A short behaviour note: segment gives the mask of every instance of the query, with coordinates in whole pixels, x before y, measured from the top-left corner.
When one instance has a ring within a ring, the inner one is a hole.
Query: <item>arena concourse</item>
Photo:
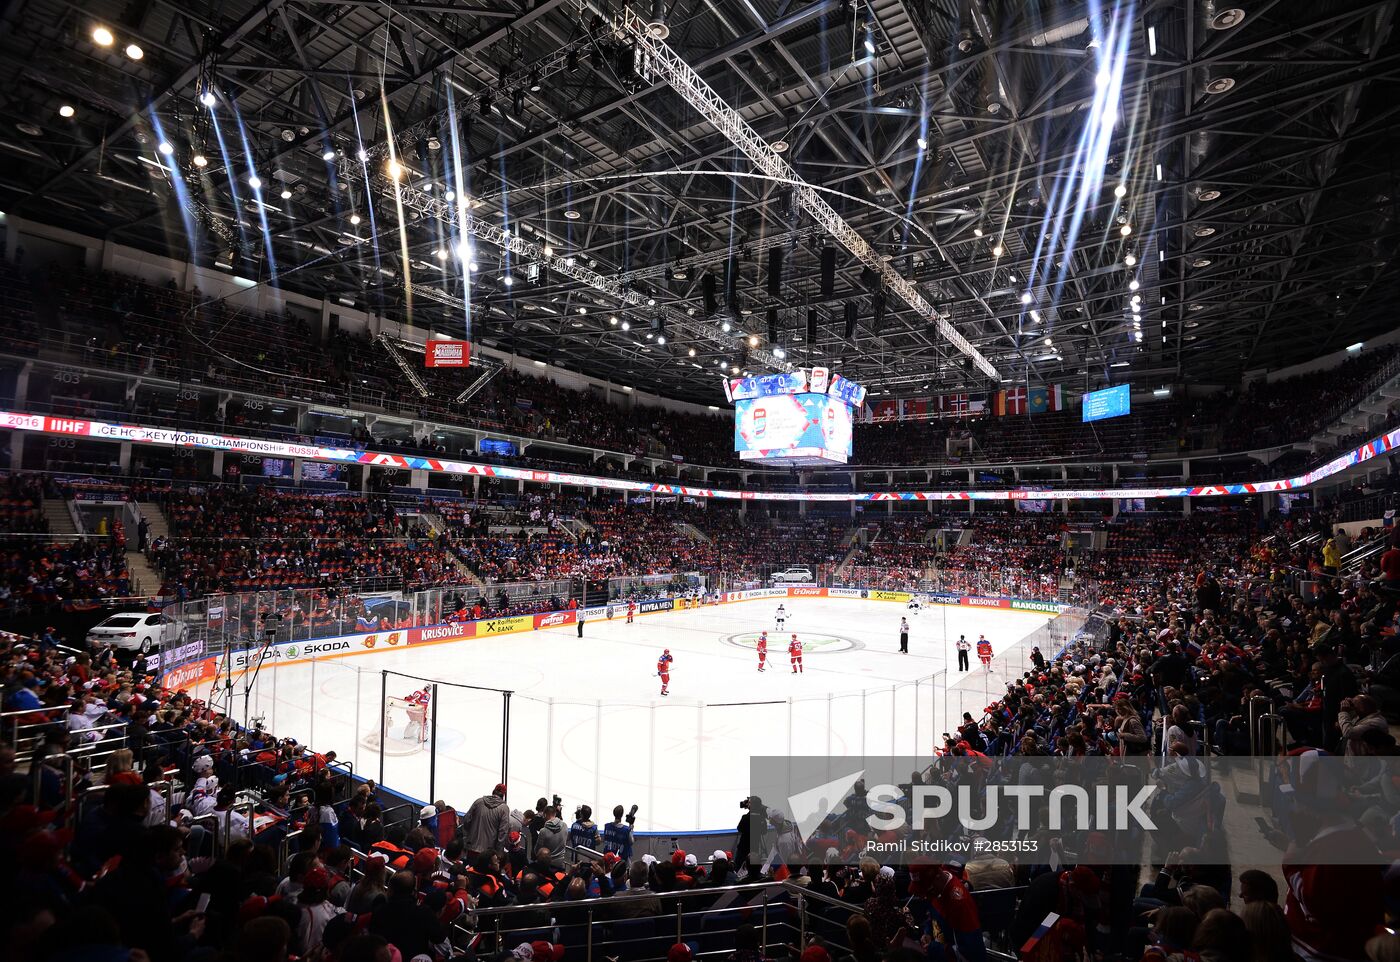
[[[1396,214],[1396,3],[758,0],[744,3],[358,0],[13,1],[0,16],[6,123],[0,126],[0,833],[6,958],[19,962],[1088,962],[1400,962],[1400,341]],[[1084,787],[1076,821],[994,804],[1042,788],[1059,804]]]

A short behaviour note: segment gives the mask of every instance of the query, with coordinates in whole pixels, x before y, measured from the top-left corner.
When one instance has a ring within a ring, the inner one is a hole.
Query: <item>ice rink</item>
[[[1050,614],[938,605],[911,616],[910,653],[898,653],[902,603],[799,597],[784,602],[792,616],[784,633],[774,631],[775,598],[645,615],[629,626],[622,618],[589,621],[580,640],[574,626],[265,668],[254,682],[249,709],[275,731],[336,751],[362,775],[380,778],[386,786],[420,799],[442,798],[462,809],[500,780],[506,696],[456,685],[509,690],[508,778],[511,807],[529,807],[539,796],[561,795],[567,821],[578,804],[588,802],[601,823],[615,804],[638,805],[638,831],[729,830],[739,819],[738,801],[747,796],[751,755],[929,755],[966,710],[976,716],[1025,664],[1015,646],[1049,621]],[[381,691],[401,698],[422,685],[418,678],[439,681],[433,744],[437,751],[405,751],[405,714],[394,713],[382,757],[378,745]],[[994,643],[993,670],[983,671],[972,652],[972,671],[957,672],[954,642],[960,633],[974,641],[983,632]],[[664,647],[674,655],[669,697],[661,698],[655,664]],[[804,672],[792,674],[786,644],[794,631],[805,644]],[[768,668],[760,674],[754,642],[760,630],[769,630]]]

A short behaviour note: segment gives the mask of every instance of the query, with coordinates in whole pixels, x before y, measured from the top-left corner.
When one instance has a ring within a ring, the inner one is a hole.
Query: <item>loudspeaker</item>
[[[873,315],[872,326],[874,331],[877,335],[882,331],[886,313],[886,299],[885,295],[882,291],[876,293],[873,298]]]
[[[873,269],[869,267],[863,267],[861,273],[860,278],[862,286],[868,291],[875,291],[880,288],[882,281],[881,275]]]
[[[857,304],[853,301],[847,301],[844,306],[845,335],[845,339],[849,341],[854,339],[858,313],[857,312]]]
[[[836,259],[837,252],[834,247],[827,246],[822,248],[821,255],[821,297],[830,299],[834,294]]]
[[[806,332],[806,342],[809,348],[815,344],[817,339],[817,334],[818,316],[815,308],[809,308],[807,313]]]
[[[782,284],[782,275],[784,259],[784,250],[780,247],[775,247],[769,250],[767,281],[767,292],[772,296],[776,297],[780,295]]]
[[[713,316],[717,309],[716,288],[716,281],[712,274],[706,273],[701,280],[704,316]]]
[[[770,346],[777,346],[779,340],[778,323],[778,313],[776,308],[769,308],[767,312],[767,329],[768,341]]]
[[[728,262],[727,266],[725,284],[726,282],[726,294],[727,298],[731,303],[735,300],[738,288],[738,283],[740,270],[738,258],[731,257]]]

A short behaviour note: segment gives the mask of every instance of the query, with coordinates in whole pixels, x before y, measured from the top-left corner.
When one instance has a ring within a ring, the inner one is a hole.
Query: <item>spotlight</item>
[[[97,25],[92,29],[91,36],[93,42],[102,47],[110,47],[114,42],[114,37],[109,29],[101,25]]]
[[[72,118],[75,113],[75,109],[70,105],[65,104],[60,106],[58,112],[61,117],[67,119]]]
[[[992,250],[993,256],[998,258],[1002,256],[1004,252],[1003,246],[999,243],[994,246]]]
[[[477,272],[479,268],[479,264],[474,259],[469,263],[468,268],[469,272],[473,273]]]
[[[625,332],[630,330],[630,323],[626,320],[622,321],[620,326],[621,330]]]
[[[529,88],[530,92],[535,93],[539,92],[542,88],[540,74],[538,68],[531,70]]]
[[[132,43],[125,48],[125,53],[128,58],[134,61],[140,61],[144,56],[144,51],[139,45]]]
[[[723,333],[728,333],[731,331],[731,327],[730,322],[726,321],[721,324],[721,329]]]
[[[1132,231],[1132,227],[1128,224],[1123,224],[1119,232],[1121,236],[1126,237],[1131,235]]]
[[[328,148],[322,153],[323,161],[328,162],[328,163],[334,161],[335,157],[335,150]]]
[[[249,176],[247,182],[250,187],[255,190],[259,190],[262,185],[260,178],[254,174]]]
[[[216,103],[216,96],[212,90],[205,88],[198,97],[201,104],[208,108],[212,108]]]
[[[396,160],[391,159],[387,166],[387,172],[389,177],[394,180],[399,180],[404,172],[402,165]]]
[[[1137,259],[1133,253],[1129,253],[1125,256],[1124,261],[1125,265],[1131,267],[1137,263]]]
[[[158,146],[158,150],[162,155],[169,156],[173,154],[174,150],[173,146],[167,141],[161,141]]]
[[[361,222],[361,218],[356,212],[350,216],[349,220],[352,226],[358,226]]]
[[[756,335],[750,335],[748,339],[748,346],[752,348],[756,348],[759,344],[759,340]]]
[[[1126,185],[1119,183],[1114,190],[1114,196],[1121,199],[1127,194]]]
[[[1023,292],[1020,297],[1021,303],[1024,305],[1029,305],[1032,301],[1032,295],[1028,292]]]
[[[1140,282],[1136,279],[1130,281],[1129,286],[1129,291],[1137,291],[1140,286]]]
[[[647,302],[647,306],[655,306],[656,302],[655,297],[648,297]]]
[[[924,151],[928,149],[928,139],[922,135],[917,138],[917,145],[920,151]]]
[[[449,255],[448,249],[440,248],[434,252],[438,260],[444,262],[448,259]]]
[[[192,162],[194,166],[201,169],[206,167],[208,163],[207,158],[201,153],[195,153],[192,158]]]
[[[513,276],[509,273],[507,273],[503,276],[502,282],[504,286],[509,287],[513,286],[514,280]]]
[[[280,198],[284,200],[290,200],[292,196],[292,192],[285,188],[280,192]]]
[[[984,230],[980,227],[974,227],[973,232],[974,236],[981,239],[984,235]]]
[[[457,246],[456,250],[458,258],[465,261],[470,259],[472,254],[472,250],[468,241],[462,240]]]
[[[876,46],[874,34],[874,28],[872,24],[866,22],[864,29],[863,46],[867,54],[873,56],[876,52]]]
[[[656,340],[658,345],[663,346],[666,344],[666,339],[664,335],[658,335]]]
[[[368,158],[368,152],[361,148],[356,151],[356,159],[362,163],[367,162]]]
[[[618,323],[618,318],[614,315],[610,315],[609,320],[609,324],[612,326],[617,326],[619,322]]]
[[[693,347],[688,350],[688,357],[696,357],[696,351]]]
[[[774,355],[777,359],[781,360],[785,358],[785,351],[781,348],[775,348],[773,352]]]

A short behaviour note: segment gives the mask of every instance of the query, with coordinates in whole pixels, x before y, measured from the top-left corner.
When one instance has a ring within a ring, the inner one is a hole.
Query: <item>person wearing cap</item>
[[[345,911],[330,901],[331,876],[326,869],[318,867],[308,872],[305,877],[302,890],[297,897],[296,904],[299,914],[297,930],[299,944],[303,953],[309,955],[319,952],[323,933],[329,921]]]
[[[576,819],[568,829],[568,845],[576,849],[584,847],[597,850],[602,846],[600,834],[596,825],[591,819],[592,811],[589,805],[580,805],[576,813]]]
[[[507,787],[503,784],[497,784],[490,794],[478,798],[468,810],[463,821],[463,840],[468,852],[473,855],[486,851],[500,851],[505,849],[510,825],[510,811],[505,802]]]

